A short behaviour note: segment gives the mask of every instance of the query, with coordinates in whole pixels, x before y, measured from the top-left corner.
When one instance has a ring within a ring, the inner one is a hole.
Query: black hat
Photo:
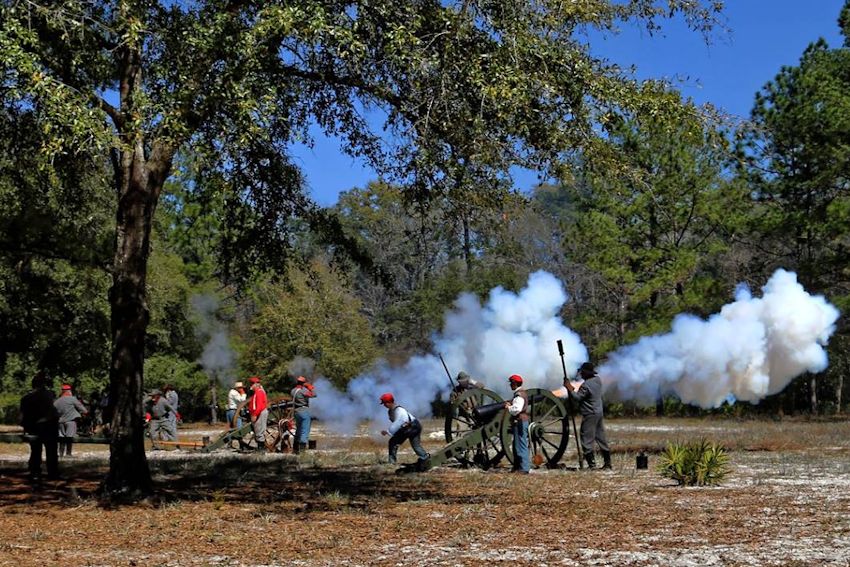
[[[585,362],[580,366],[579,371],[580,374],[585,375],[592,376],[596,375],[595,368],[593,364],[589,362]]]

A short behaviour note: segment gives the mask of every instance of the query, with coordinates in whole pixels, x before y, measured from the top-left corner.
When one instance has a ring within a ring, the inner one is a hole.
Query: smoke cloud
[[[776,271],[763,288],[762,298],[753,297],[747,286],[739,286],[734,301],[706,320],[686,314],[675,317],[670,333],[644,338],[611,354],[607,362],[598,369],[606,389],[606,398],[652,402],[660,395],[675,394],[682,402],[708,408],[739,400],[754,403],[785,388],[793,378],[803,373],[824,371],[828,363],[825,346],[834,330],[839,311],[821,296],[811,296],[797,281],[796,274],[781,269]]]
[[[231,348],[226,327],[216,316],[219,304],[215,297],[208,295],[196,295],[191,298],[191,303],[198,316],[196,332],[205,343],[199,362],[208,376],[222,385],[228,387],[232,385],[231,378],[234,374],[234,354]]]
[[[447,399],[450,390],[449,381],[438,355],[442,354],[453,378],[462,370],[504,396],[508,395],[507,377],[512,374],[522,374],[528,387],[556,387],[562,383],[563,375],[556,342],[559,338],[564,342],[566,368],[571,372],[587,358],[587,351],[577,335],[563,324],[558,314],[569,298],[561,282],[549,273],[539,271],[530,275],[526,286],[516,294],[500,287],[494,288],[483,306],[474,294],[462,293],[444,317],[443,329],[432,337],[435,353],[414,356],[401,367],[392,367],[383,361],[369,372],[353,379],[345,392],[336,391],[328,380],[320,378],[316,381],[318,397],[311,404],[316,415],[340,433],[353,432],[360,421],[366,419],[386,421],[385,415],[377,400],[383,392],[392,392],[398,402],[418,417],[431,416],[431,403],[436,399]]]

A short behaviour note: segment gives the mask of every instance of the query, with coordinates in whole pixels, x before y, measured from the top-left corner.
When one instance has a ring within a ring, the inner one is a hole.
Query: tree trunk
[[[117,207],[115,249],[113,263],[113,284],[109,296],[111,312],[112,349],[110,373],[110,399],[114,409],[110,450],[110,467],[103,488],[110,496],[125,499],[135,499],[151,494],[154,488],[145,454],[143,408],[145,338],[149,315],[146,299],[146,279],[153,214],[174,153],[163,156],[162,151],[155,150],[147,161],[140,135],[133,146],[122,151],[116,163],[117,169],[116,181],[119,199]]]
[[[842,369],[838,373],[838,380],[835,392],[836,404],[836,414],[841,414],[842,408],[843,377],[844,373]]]
[[[812,375],[810,382],[810,410],[813,415],[817,415],[818,410],[817,399],[817,379],[816,375]]]
[[[211,400],[210,409],[210,424],[218,424],[217,413],[217,380],[211,380],[210,383]]]

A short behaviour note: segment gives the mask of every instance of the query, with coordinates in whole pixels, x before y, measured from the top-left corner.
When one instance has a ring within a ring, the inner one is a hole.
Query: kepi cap
[[[252,384],[258,383],[261,381],[260,377],[256,376],[253,376],[249,378],[249,382]]]
[[[61,389],[61,390],[65,391],[69,391],[72,390],[72,386],[69,384],[62,384]]]
[[[381,395],[379,399],[380,403],[394,403],[394,397],[392,393],[385,393]]]

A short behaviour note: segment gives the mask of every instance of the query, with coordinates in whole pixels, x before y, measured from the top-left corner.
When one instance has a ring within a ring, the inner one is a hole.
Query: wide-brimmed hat
[[[236,383],[235,381],[234,387],[235,389],[244,388],[244,386],[242,382],[241,381],[237,381]]]

